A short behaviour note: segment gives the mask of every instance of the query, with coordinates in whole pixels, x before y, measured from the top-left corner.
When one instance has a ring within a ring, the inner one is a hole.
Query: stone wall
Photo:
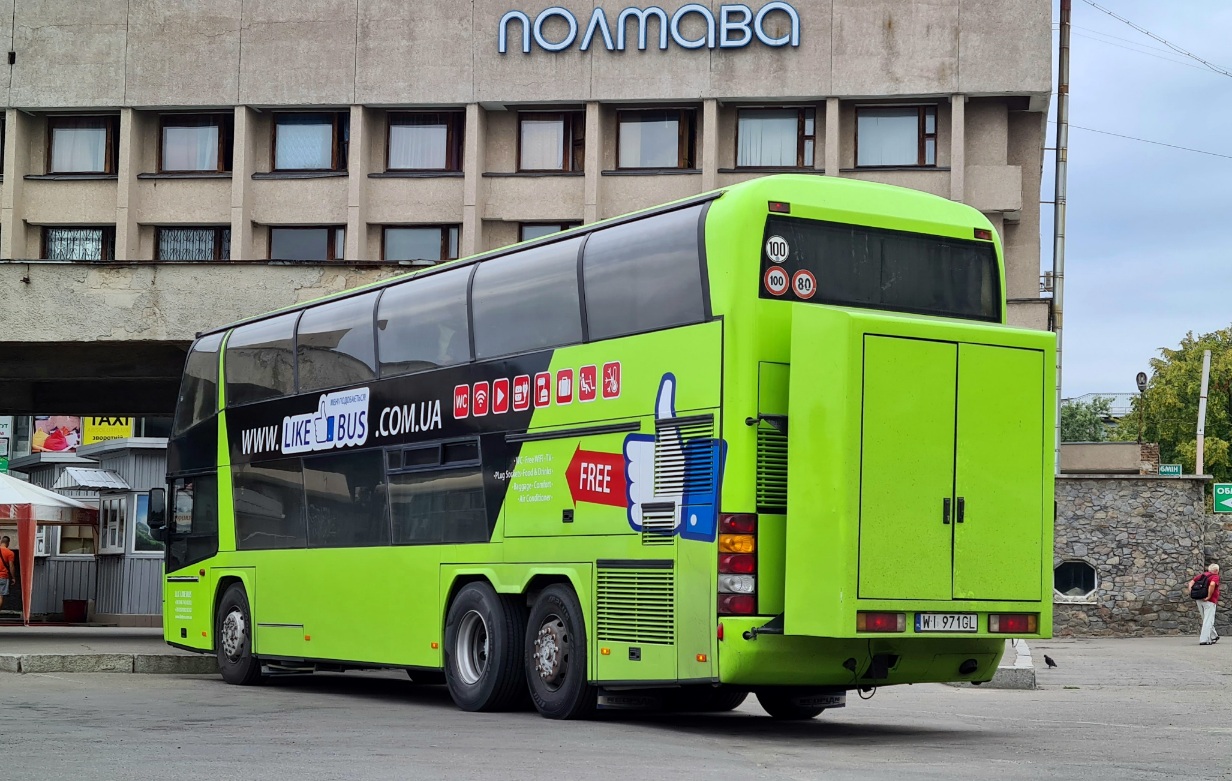
[[[1064,596],[1054,592],[1054,634],[1058,636],[1135,636],[1197,633],[1197,611],[1182,587],[1209,562],[1232,563],[1232,524],[1208,513],[1203,493],[1205,480],[1198,478],[1168,478],[1116,475],[1060,475],[1056,482],[1057,515],[1053,566],[1065,561],[1085,561],[1096,570],[1095,591],[1083,596]],[[1232,634],[1227,597],[1216,614],[1220,634]]]

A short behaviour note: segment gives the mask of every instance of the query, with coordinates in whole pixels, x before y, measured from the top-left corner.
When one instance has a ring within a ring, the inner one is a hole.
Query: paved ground
[[[1041,690],[1013,691],[927,685],[886,689],[866,703],[852,696],[848,706],[810,722],[787,724],[770,721],[752,699],[734,713],[715,716],[620,715],[591,722],[546,722],[533,713],[469,714],[456,711],[442,687],[417,688],[397,673],[326,675],[277,679],[262,687],[230,687],[214,676],[29,674],[0,676],[0,723],[4,776],[39,781],[66,779],[347,779],[465,778],[660,779],[1010,779],[1232,779],[1232,642],[1200,648],[1191,637],[1135,640],[1042,641],[1031,648],[1038,666],[1047,652],[1060,667],[1039,672]]]
[[[28,627],[17,625],[0,625],[0,654],[86,654],[97,653],[190,654],[168,645],[163,641],[162,628],[128,628],[78,625],[58,626],[33,625]]]

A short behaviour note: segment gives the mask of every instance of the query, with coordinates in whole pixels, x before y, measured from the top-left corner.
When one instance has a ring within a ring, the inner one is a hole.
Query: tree
[[[1159,443],[1161,462],[1181,464],[1186,473],[1193,473],[1196,466],[1196,433],[1201,385],[1203,350],[1211,349],[1211,364],[1206,415],[1204,447],[1204,471],[1220,482],[1232,481],[1232,463],[1229,459],[1229,443],[1232,439],[1232,327],[1196,337],[1188,332],[1177,349],[1160,348],[1161,357],[1150,360],[1151,374],[1146,390],[1132,401],[1132,413],[1122,418],[1115,433],[1115,438],[1121,440],[1137,440],[1140,419],[1142,441]]]
[[[1108,418],[1111,400],[1109,397],[1096,396],[1089,402],[1071,400],[1064,403],[1060,409],[1061,427],[1061,438],[1063,442],[1099,442],[1107,440],[1107,431],[1104,420]]]

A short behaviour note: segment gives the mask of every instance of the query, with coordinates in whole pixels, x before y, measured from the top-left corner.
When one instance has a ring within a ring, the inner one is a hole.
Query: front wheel
[[[526,625],[526,609],[517,598],[500,596],[485,582],[475,582],[462,587],[449,607],[445,630],[445,682],[456,705],[466,711],[492,711],[508,709],[525,695],[526,683],[521,661],[521,647]],[[412,681],[417,676],[411,672]]]
[[[576,719],[590,717],[597,707],[597,689],[588,683],[585,625],[581,608],[572,588],[558,584],[547,587],[539,596],[531,609],[525,643],[526,676],[534,705],[543,717],[555,719]]]
[[[806,720],[814,718],[822,713],[826,708],[811,705],[799,704],[798,700],[800,695],[796,692],[784,691],[765,690],[757,692],[756,696],[763,709],[773,718],[777,720]]]
[[[252,652],[252,630],[251,613],[246,593],[242,585],[233,582],[226,590],[220,602],[216,618],[216,652],[221,675],[226,682],[238,685],[251,685],[261,680],[261,662]]]

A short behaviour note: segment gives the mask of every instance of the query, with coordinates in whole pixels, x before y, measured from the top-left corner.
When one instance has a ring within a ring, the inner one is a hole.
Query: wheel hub
[[[233,661],[238,660],[242,652],[246,638],[246,621],[242,612],[234,608],[223,620],[221,631],[221,642],[223,651],[227,658]]]
[[[472,610],[465,615],[460,622],[454,649],[459,675],[465,684],[472,685],[477,684],[487,670],[490,648],[488,631],[482,615]]]
[[[534,658],[536,671],[544,682],[550,685],[557,685],[563,677],[565,669],[568,644],[563,625],[555,616],[548,622],[542,625],[537,634],[534,646]]]

